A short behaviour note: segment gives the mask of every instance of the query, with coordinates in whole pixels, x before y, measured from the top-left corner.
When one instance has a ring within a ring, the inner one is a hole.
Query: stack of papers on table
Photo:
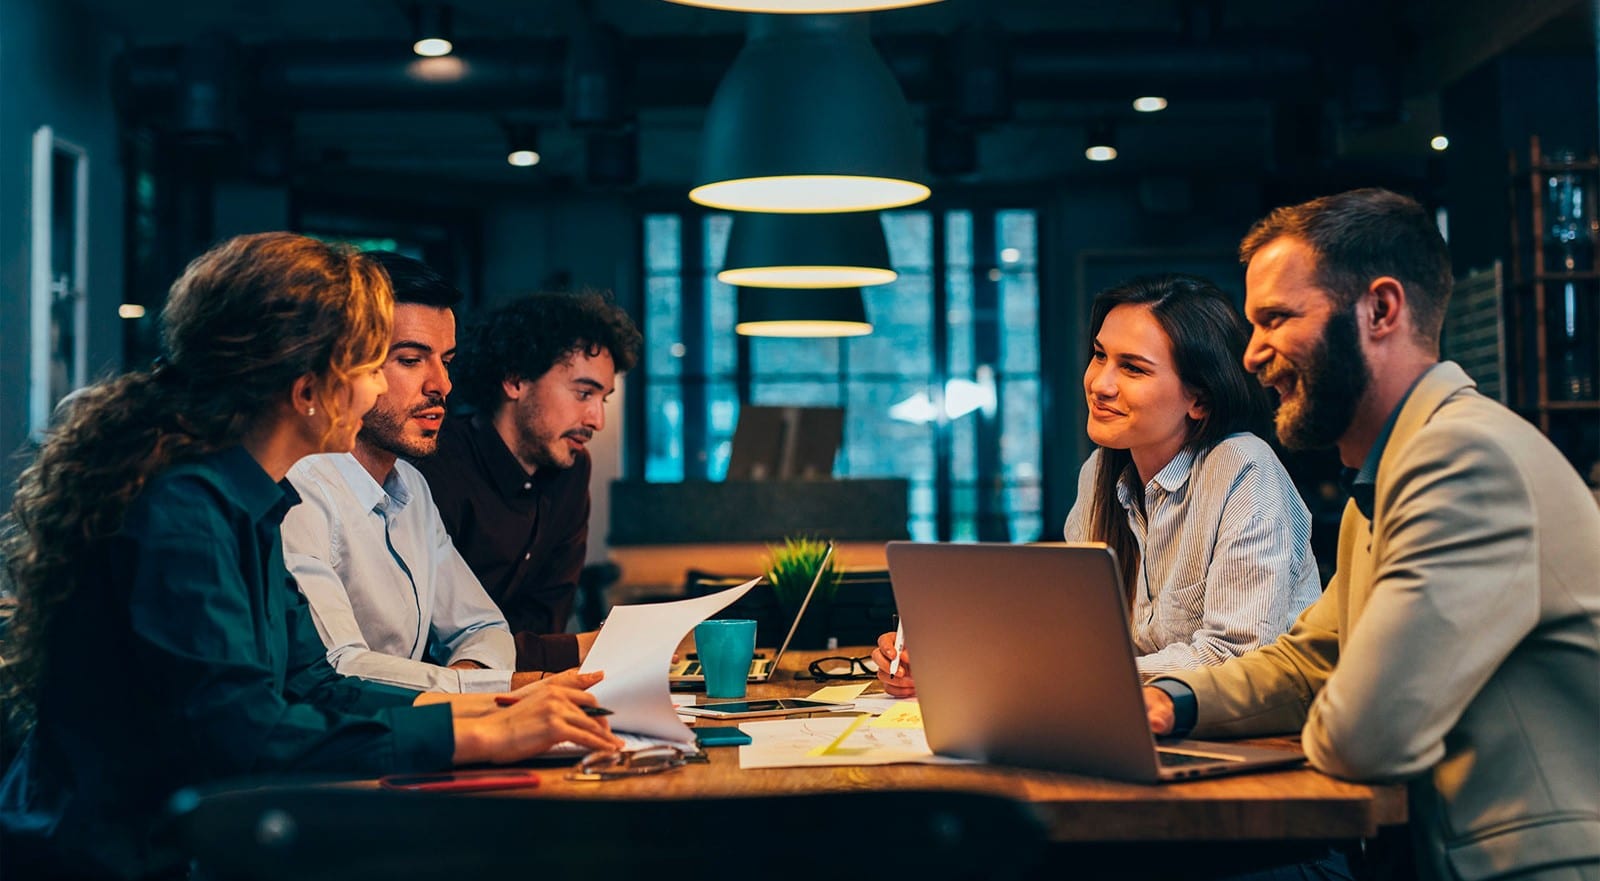
[[[687,600],[613,608],[580,668],[584,672],[605,671],[605,679],[590,689],[600,705],[612,711],[610,722],[614,732],[624,732],[681,744],[694,742],[693,732],[679,719],[667,679],[673,652],[692,628],[744,595],[761,579],[757,578],[733,588]]]

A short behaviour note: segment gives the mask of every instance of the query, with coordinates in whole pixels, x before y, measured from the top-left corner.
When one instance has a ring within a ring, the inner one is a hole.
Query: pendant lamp
[[[706,116],[698,184],[688,195],[692,201],[715,209],[783,213],[819,213],[881,209],[913,204],[927,198],[931,191],[921,180],[919,145],[906,101],[899,85],[868,39],[865,16],[833,15],[752,15],[746,44],[718,88]]]
[[[738,292],[738,320],[734,330],[740,335],[762,337],[801,337],[805,338],[861,336],[872,333],[872,325],[867,321],[862,294],[859,288],[834,288],[811,290],[784,290],[740,288]]]
[[[868,286],[893,282],[898,276],[890,264],[886,238],[877,212],[854,212],[841,214],[785,214],[741,213],[734,216],[723,267],[716,277],[724,283],[743,286],[806,289]]]

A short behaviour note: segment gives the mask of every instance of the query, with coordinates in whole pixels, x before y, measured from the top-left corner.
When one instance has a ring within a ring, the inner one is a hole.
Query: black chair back
[[[707,798],[690,801],[614,799],[597,790],[593,799],[427,794],[325,785],[186,791],[173,799],[177,828],[194,858],[198,877],[227,881],[390,881],[455,878],[614,878],[645,872],[668,877],[830,878],[862,867],[838,851],[841,840],[868,846],[920,880],[1017,876],[1036,864],[1045,844],[1044,826],[1028,805],[996,796],[950,791],[860,791],[757,798]]]

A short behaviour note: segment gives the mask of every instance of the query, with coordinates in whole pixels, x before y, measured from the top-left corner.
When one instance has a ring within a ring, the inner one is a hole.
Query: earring
[[[309,417],[314,416],[316,411],[314,407],[308,407],[306,414]]]

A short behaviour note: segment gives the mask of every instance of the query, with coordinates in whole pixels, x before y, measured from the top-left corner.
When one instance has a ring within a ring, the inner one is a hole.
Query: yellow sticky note
[[[821,688],[809,695],[806,699],[841,703],[854,701],[867,688],[870,683],[858,683],[854,684],[839,685]]]
[[[897,703],[872,721],[869,727],[882,728],[905,728],[920,729],[924,727],[919,703],[915,700],[906,700]]]

